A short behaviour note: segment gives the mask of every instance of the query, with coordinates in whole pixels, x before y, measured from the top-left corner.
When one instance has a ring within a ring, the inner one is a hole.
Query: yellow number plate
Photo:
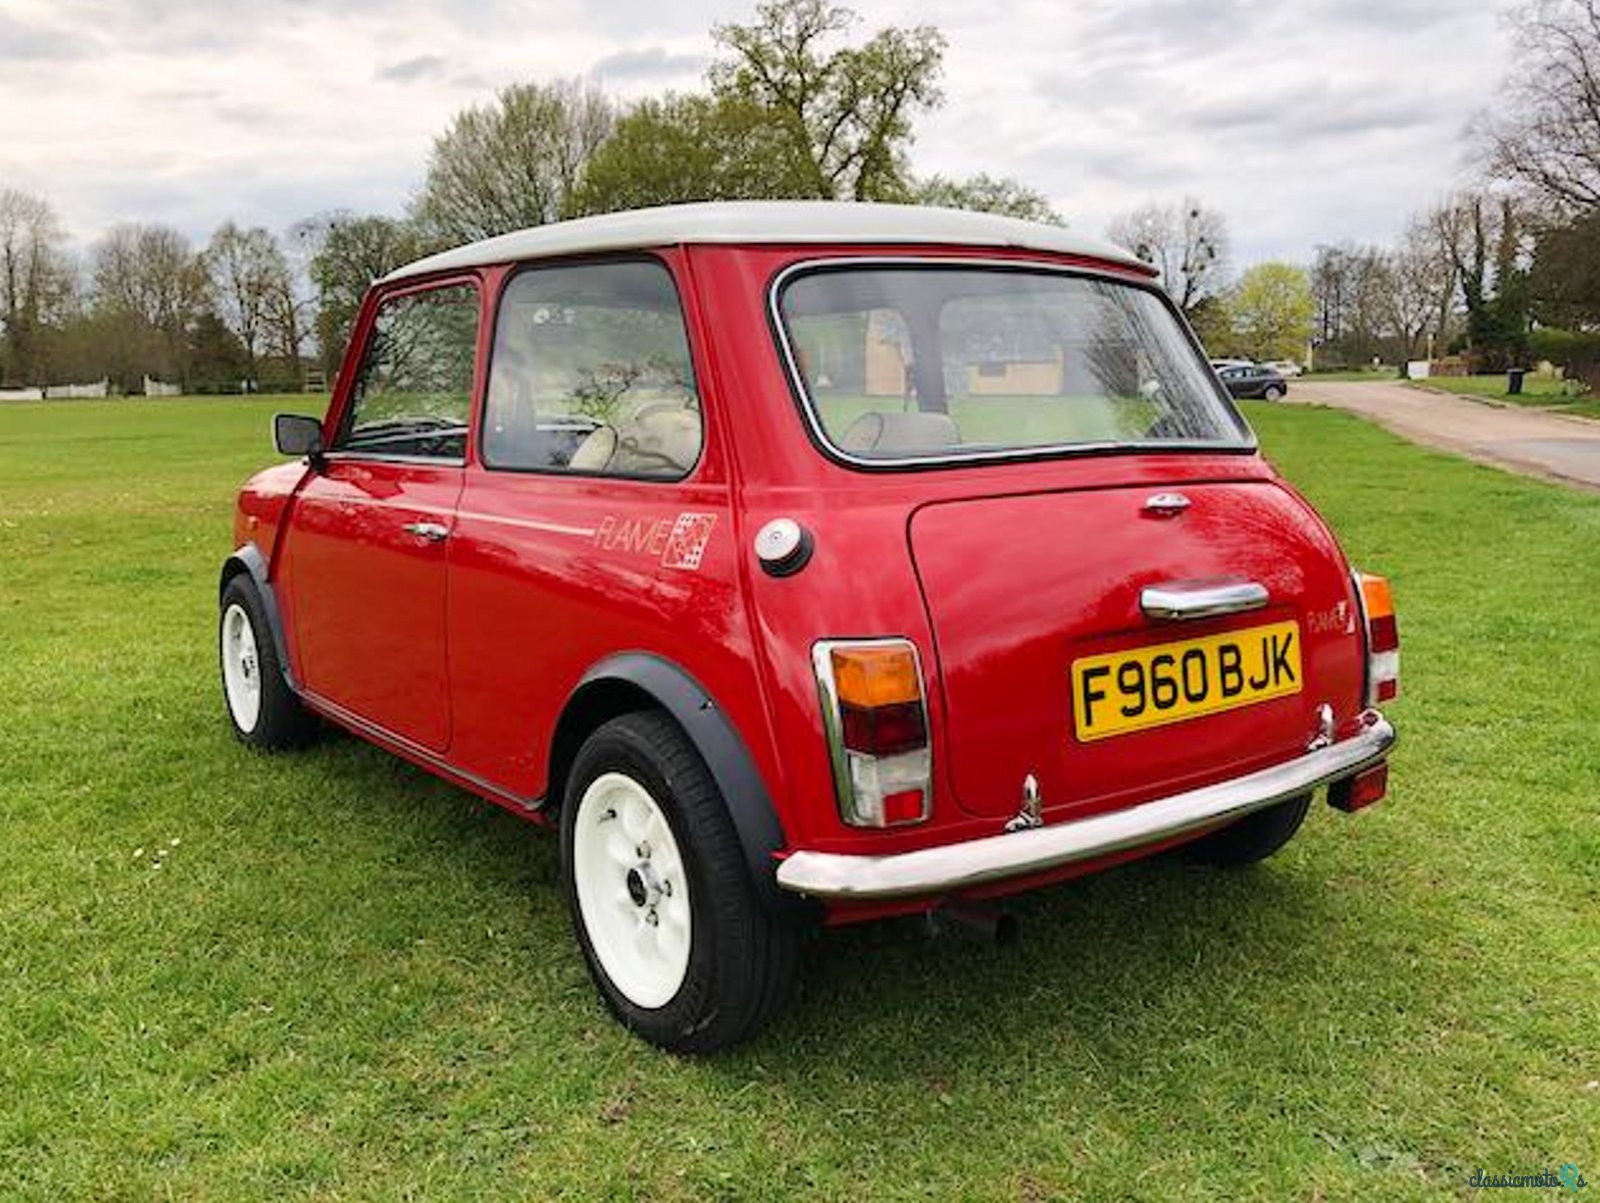
[[[1076,659],[1071,667],[1075,729],[1078,740],[1090,741],[1181,721],[1299,693],[1302,688],[1300,632],[1296,621],[1285,621],[1217,635],[1138,648]]]

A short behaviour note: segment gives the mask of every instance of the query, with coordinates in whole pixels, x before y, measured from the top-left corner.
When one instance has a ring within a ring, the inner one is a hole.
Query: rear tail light
[[[1390,586],[1387,578],[1357,571],[1355,577],[1363,616],[1367,654],[1367,705],[1374,705],[1394,699],[1399,693],[1400,656],[1398,631]]]
[[[904,638],[863,641],[823,641],[815,645],[813,653],[841,818],[849,825],[880,828],[926,821],[931,810],[931,759],[923,681],[916,647]]]

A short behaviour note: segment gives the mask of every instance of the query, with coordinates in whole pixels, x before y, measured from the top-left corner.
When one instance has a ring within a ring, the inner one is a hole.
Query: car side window
[[[391,298],[381,303],[370,333],[347,412],[333,450],[344,453],[463,460],[473,389],[479,309],[478,289],[471,284],[454,284]]]
[[[659,262],[639,260],[529,269],[518,274],[505,288],[497,319],[482,437],[484,462],[494,468],[677,480],[687,475],[698,459],[703,443],[703,421],[679,299],[670,274]]]

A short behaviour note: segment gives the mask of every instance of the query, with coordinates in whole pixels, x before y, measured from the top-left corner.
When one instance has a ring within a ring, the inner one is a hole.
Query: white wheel
[[[248,735],[255,730],[261,711],[261,666],[255,631],[249,615],[243,606],[235,601],[226,608],[220,625],[221,657],[226,699],[234,723],[242,734]]]
[[[679,993],[690,963],[692,911],[689,884],[679,846],[663,810],[642,784],[624,773],[613,771],[596,776],[580,797],[572,834],[572,872],[581,918],[593,952],[616,989],[639,1009],[662,1008]]]

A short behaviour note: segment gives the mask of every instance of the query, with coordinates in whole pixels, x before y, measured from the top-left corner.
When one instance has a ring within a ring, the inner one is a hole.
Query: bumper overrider
[[[1008,878],[1025,876],[1175,838],[1235,819],[1315,789],[1345,780],[1382,761],[1397,739],[1393,726],[1377,712],[1368,710],[1356,735],[1307,752],[1298,758],[1222,782],[1091,817],[901,853],[868,855],[799,851],[788,856],[778,867],[777,880],[782,889],[822,899],[863,901],[947,894]]]

